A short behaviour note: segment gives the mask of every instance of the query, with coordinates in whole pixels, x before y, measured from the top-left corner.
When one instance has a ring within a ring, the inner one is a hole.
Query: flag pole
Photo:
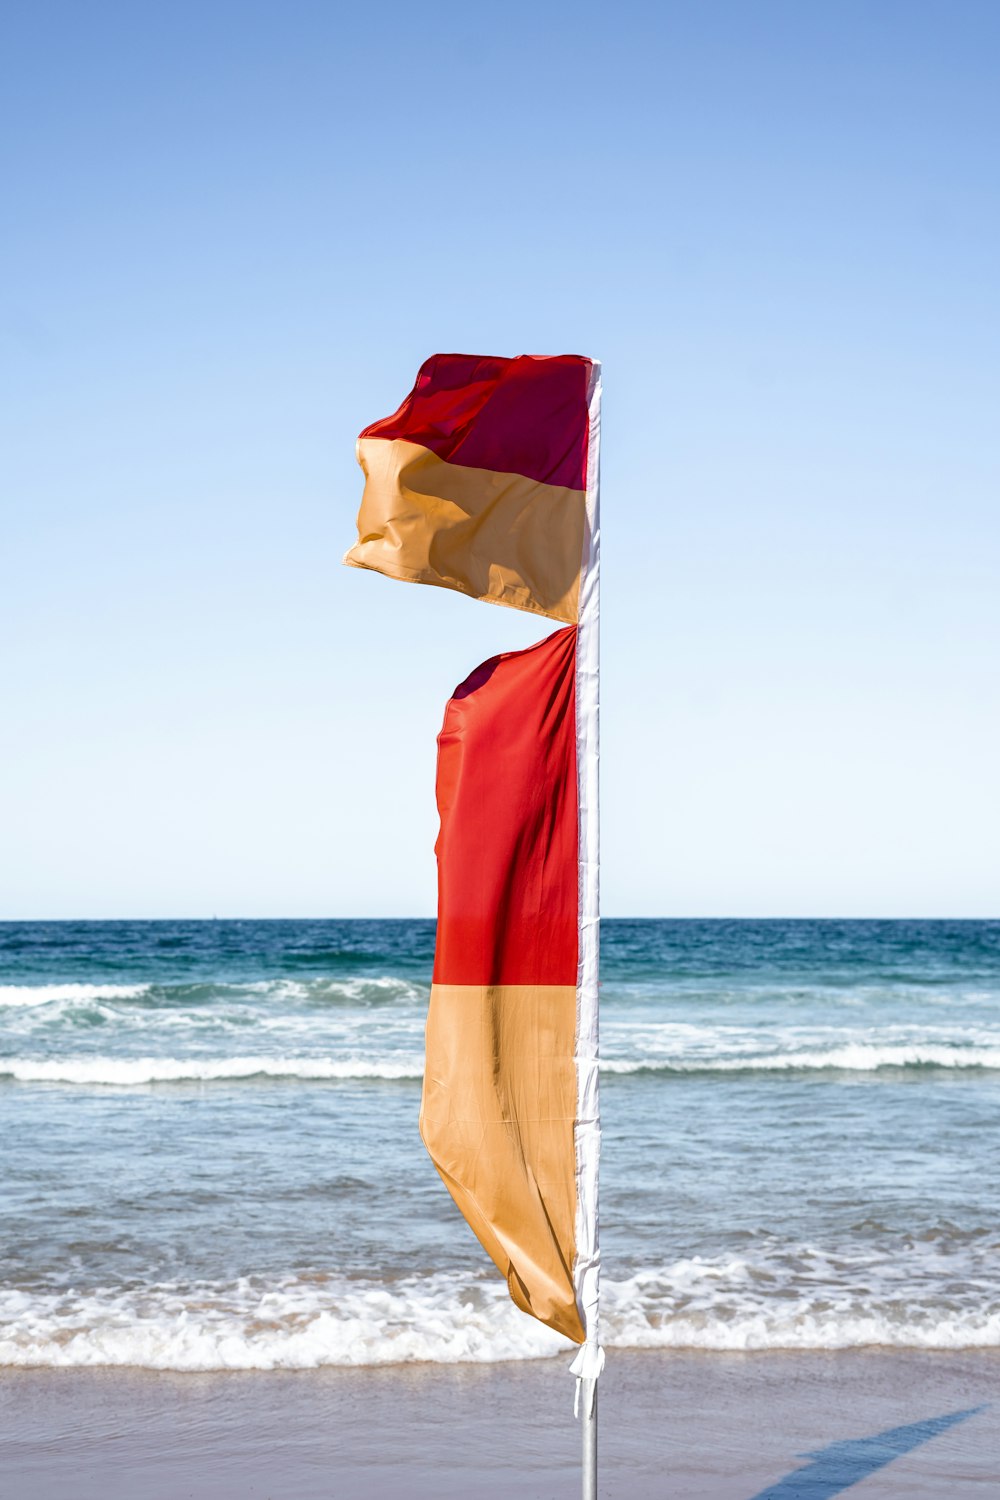
[[[588,397],[589,433],[585,524],[578,619],[576,698],[579,826],[579,900],[580,928],[576,1054],[578,1090],[576,1129],[577,1203],[575,1283],[586,1338],[572,1367],[578,1378],[577,1398],[582,1440],[582,1500],[597,1500],[597,1384],[604,1358],[599,1341],[599,1219],[598,1206],[600,1126],[598,1057],[599,1039],[599,706],[600,693],[599,626],[601,366],[593,360]]]
[[[366,479],[358,520],[358,541],[343,561],[405,581],[446,587],[479,599],[528,610],[570,626],[525,651],[502,654],[473,674],[449,702],[439,746],[439,911],[420,1122],[422,1139],[457,1204],[523,1310],[581,1342],[572,1366],[583,1435],[583,1500],[597,1500],[597,1381],[604,1360],[599,1340],[598,1180],[600,1137],[598,1057],[599,881],[599,473],[601,377],[600,362],[576,355],[503,359],[439,353],[425,361],[399,410],[361,431],[356,452]],[[469,529],[461,516],[486,517],[490,527]],[[520,796],[508,796],[505,782],[516,769]],[[469,870],[480,898],[468,910]],[[518,693],[536,717],[526,719]]]
[[[598,1393],[596,1380],[584,1380],[582,1384],[582,1409],[581,1416],[582,1438],[582,1500],[597,1500],[598,1430],[597,1403]]]

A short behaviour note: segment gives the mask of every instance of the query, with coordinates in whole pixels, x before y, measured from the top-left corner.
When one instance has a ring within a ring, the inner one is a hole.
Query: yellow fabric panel
[[[436,984],[432,987],[426,1034],[426,1062],[420,1122],[422,1139],[453,1198],[507,1282],[516,1305],[579,1343],[585,1338],[574,1291],[576,1184],[574,1129],[577,1089],[575,1066],[576,994],[575,986],[477,986]]]
[[[576,624],[585,514],[585,492],[545,484],[517,475],[456,465],[407,440],[371,438],[358,439],[358,458],[367,478],[358,519],[359,541],[343,559],[349,565],[375,570],[395,578],[450,588],[483,600],[522,609],[571,624]]]

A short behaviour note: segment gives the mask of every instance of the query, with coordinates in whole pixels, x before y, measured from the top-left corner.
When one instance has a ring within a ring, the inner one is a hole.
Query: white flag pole
[[[600,521],[599,504],[600,467],[601,366],[593,360],[588,398],[589,430],[585,528],[579,598],[576,679],[576,713],[579,825],[579,901],[580,923],[576,1042],[577,1108],[575,1132],[577,1194],[575,1286],[586,1338],[570,1369],[578,1376],[577,1405],[582,1431],[582,1500],[597,1500],[597,1380],[605,1358],[599,1342],[599,1221],[598,1204],[600,1128],[598,1056],[599,1042],[599,728]]]

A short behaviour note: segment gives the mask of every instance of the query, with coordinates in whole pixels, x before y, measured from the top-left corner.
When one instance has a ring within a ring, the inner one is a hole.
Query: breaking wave
[[[231,1082],[268,1079],[295,1079],[312,1082],[421,1080],[424,1062],[420,1053],[392,1049],[381,1055],[327,1056],[247,1055],[231,1057],[136,1057],[84,1056],[47,1058],[18,1057],[0,1058],[0,1078],[25,1083],[109,1086],[133,1086],[193,1082]],[[674,1075],[678,1076],[764,1074],[918,1072],[933,1070],[1000,1070],[1000,1047],[962,1044],[888,1045],[856,1043],[814,1050],[780,1051],[734,1056],[603,1058],[600,1070],[609,1075]]]
[[[411,1363],[479,1363],[544,1358],[571,1352],[570,1343],[514,1309],[501,1282],[457,1273],[441,1273],[383,1283],[316,1274],[266,1281],[248,1277],[231,1283],[160,1284],[133,1290],[80,1292],[6,1290],[0,1293],[0,1366],[132,1366],[179,1371],[293,1369]],[[757,1258],[687,1259],[616,1282],[605,1280],[602,1319],[603,1338],[609,1348],[726,1351],[829,1350],[876,1346],[929,1349],[1000,1348],[1000,1290],[973,1278],[961,1285],[953,1275],[945,1294],[928,1286],[923,1253],[889,1259],[832,1256],[804,1245]]]
[[[371,976],[346,979],[315,978],[307,980],[280,978],[264,980],[201,983],[196,981],[113,983],[66,982],[11,985],[0,985],[0,1007],[37,1007],[59,1002],[68,1005],[84,1005],[99,1001],[143,1001],[143,1009],[192,1005],[201,1007],[236,1000],[275,1001],[312,1006],[346,1005],[361,1008],[405,1002],[426,1001],[430,987],[395,976]],[[126,1016],[131,1007],[122,1008]]]
[[[962,1044],[907,1044],[847,1043],[822,1049],[794,1051],[776,1051],[725,1057],[709,1056],[669,1059],[601,1059],[602,1071],[619,1074],[646,1073],[685,1074],[836,1071],[845,1072],[871,1072],[894,1069],[1000,1069],[1000,1047]]]
[[[144,984],[118,984],[57,983],[32,985],[0,985],[0,1007],[19,1007],[32,1008],[51,1004],[55,1002],[86,1004],[102,1000],[135,999],[148,993],[151,986]]]
[[[267,1078],[318,1081],[419,1079],[422,1075],[422,1060],[400,1058],[378,1062],[360,1059],[297,1058],[248,1056],[221,1059],[125,1058],[100,1057],[65,1059],[0,1059],[0,1079],[8,1078],[19,1082],[109,1086],[132,1086],[192,1082],[225,1082]]]

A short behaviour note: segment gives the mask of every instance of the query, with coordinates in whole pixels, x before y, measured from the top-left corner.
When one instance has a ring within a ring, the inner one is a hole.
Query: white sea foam
[[[233,1369],[308,1369],[326,1366],[366,1366],[414,1362],[489,1362],[544,1357],[570,1347],[565,1340],[513,1308],[502,1285],[443,1275],[383,1285],[325,1278],[291,1278],[269,1285],[244,1280],[227,1286],[201,1284],[186,1289],[166,1284],[134,1292],[96,1292],[91,1295],[0,1292],[0,1365],[45,1366],[123,1365],[187,1371]]]
[[[267,1078],[311,1081],[384,1080],[420,1080],[424,1063],[421,1054],[387,1047],[378,1052],[344,1057],[271,1055],[223,1057],[155,1057],[68,1056],[51,1058],[17,1057],[0,1058],[0,1077],[20,1082],[77,1085],[133,1086],[191,1082],[229,1082]],[[886,1070],[946,1069],[953,1070],[1000,1070],[1000,1046],[854,1043],[826,1049],[748,1053],[725,1057],[708,1053],[693,1057],[602,1058],[601,1067],[605,1073],[624,1075],[647,1073],[666,1075],[821,1072],[829,1071],[871,1073]],[[404,1044],[411,1047],[419,1038],[411,1035]]]
[[[319,1081],[420,1079],[423,1064],[420,1058],[397,1057],[378,1060],[350,1058],[251,1056],[211,1059],[82,1057],[53,1059],[0,1058],[0,1077],[22,1082],[109,1086],[136,1086],[167,1083],[233,1081],[261,1078],[311,1080]]]
[[[602,1321],[608,1345],[635,1348],[684,1348],[716,1351],[842,1349],[872,1346],[940,1349],[1000,1347],[1000,1291],[993,1277],[984,1277],[985,1261],[996,1254],[996,1246],[982,1246],[971,1256],[947,1244],[910,1244],[874,1252],[856,1247],[836,1255],[808,1246],[767,1246],[754,1255],[682,1259],[661,1270],[642,1271],[623,1281],[606,1283]]]
[[[206,1001],[226,1004],[244,997],[261,997],[273,1001],[314,1006],[354,1004],[366,1008],[393,1003],[426,1003],[430,987],[393,976],[372,976],[340,980],[321,978],[302,980],[284,978],[245,982],[217,982],[207,985],[190,982],[159,982],[156,987],[156,999],[173,1008],[194,990],[200,992],[200,1001],[193,1002],[197,1010],[204,1011]],[[56,1003],[85,1005],[100,1001],[125,1001],[151,997],[155,987],[148,983],[104,983],[58,982],[33,984],[0,984],[0,1007],[39,1007]]]
[[[161,1284],[133,1291],[0,1291],[0,1365],[70,1366],[125,1365],[177,1370],[258,1369],[435,1362],[492,1362],[549,1357],[571,1349],[567,1341],[515,1310],[497,1279],[444,1273],[381,1283],[321,1275],[290,1277],[269,1284],[250,1278],[231,1283]],[[833,1256],[805,1246],[763,1252],[756,1258],[688,1259],[604,1284],[602,1327],[609,1348],[702,1350],[843,1349],[874,1345],[933,1349],[1000,1348],[1000,1295],[995,1283],[974,1277],[959,1284],[950,1252],[950,1281],[933,1278],[935,1248],[883,1257]]]
[[[736,1056],[704,1054],[694,1057],[603,1058],[601,1065],[605,1072],[624,1074],[643,1072],[680,1073],[701,1073],[824,1071],[871,1072],[883,1069],[945,1068],[950,1069],[1000,1069],[1000,1045],[942,1044],[856,1042],[809,1050],[745,1051]]]
[[[219,985],[219,989],[237,989],[245,993],[264,995],[270,998],[310,1003],[315,1005],[351,1003],[366,1006],[409,1001],[426,1002],[430,986],[417,984],[396,976],[366,976],[348,979],[315,978],[299,980],[286,978],[257,981],[240,985]]]
[[[0,1007],[38,1007],[56,1002],[85,1004],[90,1002],[103,1000],[132,999],[148,993],[150,986],[143,984],[112,984],[56,983],[32,985],[0,985]]]
[[[421,985],[393,976],[382,976],[342,980],[312,981],[309,986],[310,998],[321,1000],[331,998],[358,1002],[417,1001],[426,1001],[430,990],[429,984]]]

